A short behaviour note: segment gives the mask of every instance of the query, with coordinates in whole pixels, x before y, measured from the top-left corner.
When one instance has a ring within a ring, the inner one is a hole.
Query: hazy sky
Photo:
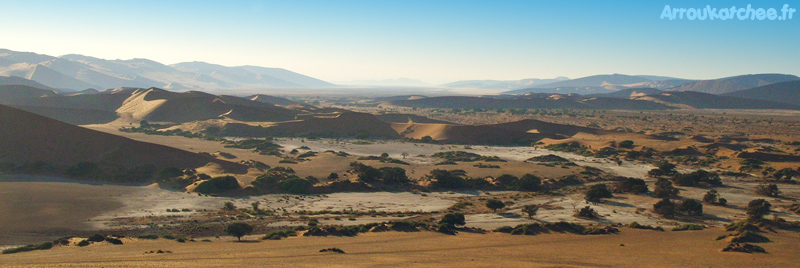
[[[507,79],[567,77],[574,78],[597,74],[648,74],[700,79],[751,73],[786,73],[800,75],[800,13],[784,21],[718,20],[660,20],[665,5],[678,8],[704,8],[706,4],[716,8],[745,7],[748,3],[758,7],[780,9],[785,4],[800,10],[798,1],[634,1],[628,2],[584,1],[423,1],[64,1],[0,0],[0,48],[58,56],[73,53],[108,59],[148,58],[167,64],[197,60],[229,66],[250,65],[284,68],[328,81],[340,81],[407,77],[431,83],[441,83],[467,79]]]

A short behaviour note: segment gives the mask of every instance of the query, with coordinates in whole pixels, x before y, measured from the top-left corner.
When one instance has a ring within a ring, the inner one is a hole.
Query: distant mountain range
[[[693,82],[667,89],[665,91],[694,91],[713,94],[722,94],[740,91],[761,86],[763,86],[775,83],[800,80],[800,77],[792,75],[780,74],[752,74],[750,75],[743,75],[723,78],[712,80],[704,80]]]
[[[133,87],[142,88],[157,87],[172,90],[280,88],[308,88],[329,87],[336,86],[321,80],[279,68],[270,68],[254,66],[245,66],[229,67],[201,62],[189,62],[174,64],[168,66],[148,59],[108,60],[74,54],[57,57],[27,52],[18,52],[0,48],[0,76],[26,78],[41,85],[25,84],[40,88],[44,86],[61,90],[76,91],[88,89],[105,89],[123,87]],[[1,81],[0,84],[10,84]]]
[[[441,86],[453,88],[465,88],[488,89],[513,89],[526,88],[569,80],[569,78],[561,76],[551,79],[542,79],[534,78],[518,80],[465,80],[444,84]]]
[[[547,93],[568,94],[580,94],[585,95],[610,93],[631,88],[643,89],[648,88],[670,91],[693,91],[714,94],[723,94],[781,82],[800,80],[798,76],[782,74],[755,74],[736,76],[710,80],[691,80],[661,76],[612,74],[613,75],[596,75],[520,89],[503,92],[507,94]]]
[[[679,109],[777,109],[800,110],[798,102],[782,102],[763,97],[759,98],[719,95],[691,91],[683,92],[668,92],[650,88],[636,88],[607,93],[587,95],[565,94],[530,93],[523,95],[511,96],[507,95],[474,97],[466,96],[449,96],[408,99],[397,99],[385,102],[383,106],[397,106],[421,108],[477,109],[578,109],[617,110],[656,110]],[[788,100],[797,100],[800,96],[800,90],[795,82],[786,82],[780,87],[775,86],[767,88],[760,92],[767,96],[771,92]],[[746,92],[745,96],[760,95],[754,92]]]

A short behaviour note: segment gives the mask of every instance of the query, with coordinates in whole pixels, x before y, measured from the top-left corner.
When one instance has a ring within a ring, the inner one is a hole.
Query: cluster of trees
[[[270,169],[264,174],[256,178],[252,183],[252,184],[256,189],[269,192],[278,190],[283,192],[295,194],[305,194],[310,192],[314,184],[317,180],[313,177],[301,178],[295,174],[294,170],[288,167],[275,167]]]
[[[686,199],[677,204],[668,198],[664,198],[655,204],[653,208],[656,213],[661,215],[667,218],[673,218],[678,211],[687,215],[703,215],[703,206],[701,202],[697,200],[693,199]]]
[[[394,185],[401,186],[410,184],[410,180],[407,176],[404,168],[396,167],[388,167],[376,168],[358,162],[354,162],[349,165],[352,167],[351,172],[357,175],[358,179],[363,182],[372,184],[379,183],[386,185]]]

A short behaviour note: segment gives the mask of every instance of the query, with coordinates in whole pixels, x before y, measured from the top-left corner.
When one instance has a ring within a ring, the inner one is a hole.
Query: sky
[[[782,73],[800,75],[800,12],[788,20],[716,20],[660,19],[665,6],[673,8],[716,8],[745,7],[781,9],[784,4],[800,10],[800,2],[784,1],[589,1],[379,1],[146,1],[72,1],[0,0],[3,11],[0,17],[0,48],[51,55],[79,54],[107,59],[146,58],[167,64],[191,61],[201,61],[229,66],[252,65],[283,68],[328,81],[410,78],[433,84],[480,79],[510,80],[564,76],[572,78],[611,73],[658,75],[694,79],[710,79],[751,73]]]

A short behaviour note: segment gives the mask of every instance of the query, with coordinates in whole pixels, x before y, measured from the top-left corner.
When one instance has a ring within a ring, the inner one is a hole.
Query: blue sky
[[[681,8],[747,6],[780,9],[785,3],[800,10],[800,4],[787,1],[713,1],[698,3],[691,1],[560,1],[556,3],[541,1],[82,1],[0,1],[4,11],[0,19],[0,48],[59,56],[73,53],[108,59],[148,58],[167,64],[197,60],[229,66],[252,65],[284,68],[329,81],[411,78],[431,83],[441,83],[467,79],[497,79],[550,78],[558,76],[578,77],[612,73],[661,75],[697,79],[715,78],[750,73],[784,73],[800,75],[800,33],[800,14],[783,21],[716,21],[663,20],[659,18],[665,5]]]

